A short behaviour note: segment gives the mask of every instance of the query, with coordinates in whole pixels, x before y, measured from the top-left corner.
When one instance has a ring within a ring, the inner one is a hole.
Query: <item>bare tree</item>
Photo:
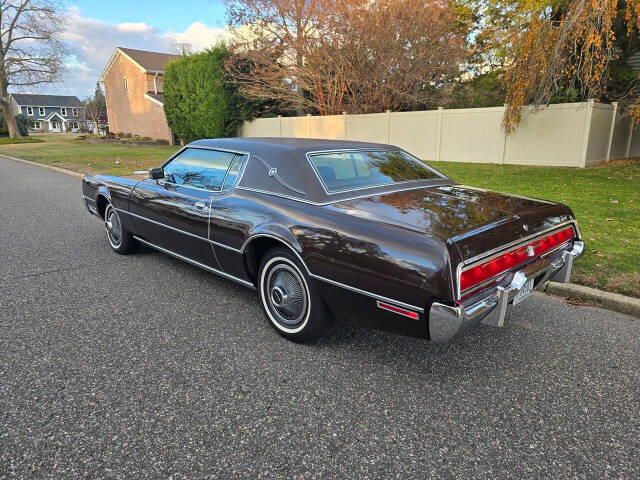
[[[460,75],[460,67],[469,53],[464,46],[469,26],[459,18],[458,14],[449,2],[438,0],[373,0],[365,6],[351,13],[348,19],[338,24],[338,38],[342,39],[340,49],[334,53],[343,56],[348,70],[348,89],[345,95],[346,109],[354,113],[369,113],[390,110],[398,111],[431,108],[444,104],[455,79]]]
[[[325,1],[281,0],[269,3],[273,8],[285,10],[281,19],[292,18],[287,22],[279,21],[276,14],[243,16],[248,4],[252,5],[251,12],[258,11],[258,0],[237,0],[233,5],[231,17],[238,21],[252,21],[252,25],[237,28],[236,34],[244,41],[235,44],[237,64],[231,64],[230,69],[242,92],[251,97],[278,102],[282,105],[303,107],[306,111],[326,115],[337,114],[346,109],[354,113],[412,109],[439,104],[452,79],[459,75],[459,66],[465,56],[464,39],[468,32],[449,3],[441,0],[343,0]]]
[[[277,96],[283,103],[293,103],[300,111],[306,102],[302,96],[304,90],[300,77],[309,44],[317,35],[319,26],[323,23],[334,2],[327,0],[227,0],[229,23],[234,34],[233,50],[245,52],[249,60],[258,70],[254,73],[260,73],[267,76],[260,79],[254,76],[253,80],[258,80],[258,84],[253,87],[254,92],[261,91],[267,99]],[[249,87],[250,79],[239,79],[244,86]],[[335,1],[337,7],[343,0]]]
[[[9,87],[28,88],[55,81],[61,72],[65,50],[61,37],[64,21],[60,13],[58,0],[0,0],[0,103],[11,137],[21,137],[12,112],[10,97],[8,91]]]
[[[85,117],[94,125],[94,133],[97,137],[100,135],[101,126],[103,126],[106,115],[106,102],[104,94],[99,82],[97,82],[93,96],[87,98],[84,102]]]

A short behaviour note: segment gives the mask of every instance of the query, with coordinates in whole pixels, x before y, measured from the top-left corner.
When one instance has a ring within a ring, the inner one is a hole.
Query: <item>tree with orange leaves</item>
[[[569,87],[579,91],[581,99],[601,97],[607,91],[607,83],[610,79],[610,66],[622,52],[621,44],[630,42],[640,29],[640,0],[564,0],[560,1],[540,0],[489,0],[490,5],[497,11],[508,12],[512,21],[506,22],[508,35],[503,37],[506,45],[502,52],[506,65],[507,107],[503,121],[505,129],[510,132],[519,124],[523,105],[530,104],[539,107],[549,104],[558,90]],[[640,103],[636,102],[630,109],[634,116],[640,117]]]

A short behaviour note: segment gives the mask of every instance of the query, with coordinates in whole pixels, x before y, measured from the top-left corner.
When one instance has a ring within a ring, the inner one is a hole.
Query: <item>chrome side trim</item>
[[[238,185],[235,190],[243,190],[283,198],[290,200],[317,206],[325,206],[342,202],[375,196],[386,195],[401,192],[430,188],[435,186],[439,186],[439,182],[438,184],[416,186],[418,187],[400,188],[395,190],[380,192],[369,192],[369,193],[345,198],[337,199],[325,202],[317,202],[288,195],[255,188]],[[443,179],[446,182],[452,182],[451,180]],[[429,180],[420,180],[420,182],[426,182]],[[392,187],[395,185],[387,185]]]
[[[203,241],[219,247],[227,249],[238,253],[242,253],[241,251],[235,248],[206,238],[171,226],[148,218],[137,214],[114,207],[117,211],[163,227]]]
[[[313,278],[346,289],[375,299],[419,312],[424,314],[424,308],[419,307],[393,299],[379,295],[345,284],[317,275],[311,272],[299,253],[295,250],[296,249],[283,239],[272,234],[261,233],[250,236],[244,243],[239,253],[244,253],[249,243],[255,238],[264,237],[272,238],[282,243],[292,251],[300,261],[309,275]]]
[[[277,240],[282,243],[290,249],[299,260],[302,264],[309,275],[312,275],[306,264],[297,250],[286,241],[280,237],[272,234],[264,233],[259,233],[250,236],[243,244],[238,253],[244,254],[247,247],[249,243],[253,240],[257,238],[264,237],[271,238]]]
[[[228,245],[213,241],[214,240],[209,240],[210,243],[218,247],[232,251],[236,253],[242,254],[243,252],[239,249],[232,247]]]
[[[321,205],[319,203],[304,199],[284,194],[269,191],[246,186],[238,185],[235,190],[242,190],[249,191],[282,198],[308,204],[315,205]]]
[[[134,236],[135,239],[144,244],[150,247],[184,261],[198,267],[227,279],[233,281],[251,289],[255,290],[255,286],[250,282],[244,280],[233,276],[186,257],[172,251],[156,245],[137,236]]]
[[[188,232],[154,220],[148,218],[137,214],[114,207],[117,211],[149,222],[183,234],[206,242],[211,242],[207,238]]]
[[[328,190],[324,181],[317,170],[311,159],[312,156],[325,154],[338,153],[363,152],[373,152],[377,151],[396,152],[401,152],[408,155],[413,160],[423,165],[442,179],[449,179],[440,172],[414,156],[403,150],[396,147],[388,146],[388,149],[383,146],[379,148],[365,148],[325,150],[313,151],[306,152],[305,157],[312,168],[324,191],[327,196],[372,188],[395,185],[400,185],[413,182],[422,181],[426,181],[427,179],[410,180],[402,182],[397,182],[389,184],[383,184],[373,185],[348,189],[332,192]]]
[[[321,281],[331,284],[335,286],[341,287],[354,292],[365,295],[380,301],[386,302],[422,313],[424,313],[424,308],[419,307],[411,304],[406,303],[367,291],[320,276],[313,274],[309,274],[314,278]]]

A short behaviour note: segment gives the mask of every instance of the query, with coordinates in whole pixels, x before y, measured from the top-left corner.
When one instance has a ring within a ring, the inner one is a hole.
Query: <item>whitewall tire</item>
[[[300,260],[290,252],[282,248],[274,248],[268,252],[262,260],[259,268],[258,287],[262,305],[271,324],[280,334],[291,340],[303,342],[316,340],[326,329],[331,316],[328,311]]]

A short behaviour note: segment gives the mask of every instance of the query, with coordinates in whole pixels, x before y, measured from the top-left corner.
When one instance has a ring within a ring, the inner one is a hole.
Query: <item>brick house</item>
[[[75,96],[24,94],[10,93],[12,109],[15,115],[22,114],[32,121],[29,131],[33,133],[40,132],[65,133],[69,131],[76,132],[85,124],[84,108],[82,102]]]
[[[163,75],[165,65],[170,61],[181,57],[176,55],[117,47],[99,79],[104,85],[110,131],[116,133],[129,133],[145,137],[167,140],[170,144],[174,144],[174,135],[167,123],[163,108]]]

